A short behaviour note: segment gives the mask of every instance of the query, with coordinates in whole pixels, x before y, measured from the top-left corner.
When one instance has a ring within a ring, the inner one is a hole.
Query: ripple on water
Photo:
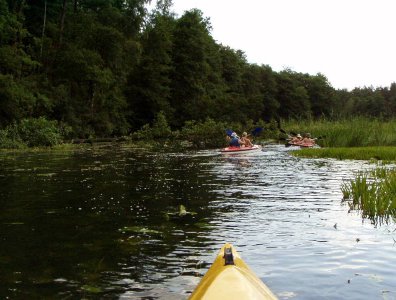
[[[374,167],[365,162],[297,158],[289,155],[290,148],[271,144],[255,154],[225,157],[214,150],[176,153],[135,152],[127,147],[119,149],[106,148],[68,154],[60,159],[47,154],[31,155],[25,160],[5,159],[0,174],[2,186],[2,205],[1,224],[22,224],[3,226],[0,230],[3,241],[0,251],[1,274],[15,279],[18,284],[7,281],[6,293],[0,287],[0,297],[9,296],[8,290],[23,289],[37,295],[42,289],[28,281],[45,274],[53,277],[52,296],[68,295],[72,298],[95,297],[129,299],[149,298],[168,299],[186,299],[211,264],[220,247],[226,242],[233,243],[244,259],[262,280],[282,299],[361,299],[363,290],[365,299],[396,299],[396,276],[392,266],[396,263],[395,248],[396,233],[394,224],[375,227],[368,221],[362,222],[359,213],[348,213],[348,206],[342,204],[341,182],[352,177],[354,171]],[[198,214],[194,221],[177,222],[164,218],[165,211],[176,211],[181,203]]]

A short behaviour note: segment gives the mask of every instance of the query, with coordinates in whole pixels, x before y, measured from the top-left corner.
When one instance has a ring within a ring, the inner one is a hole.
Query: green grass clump
[[[378,168],[375,171],[358,172],[353,180],[343,183],[341,188],[344,197],[344,201],[347,201],[351,210],[361,210],[363,218],[367,218],[371,220],[373,224],[378,225],[385,223],[389,223],[390,220],[396,221],[396,170],[392,169]]]
[[[344,159],[369,160],[396,161],[396,147],[386,146],[381,147],[353,147],[349,148],[345,147],[335,148],[305,148],[298,151],[294,151],[291,153],[295,156],[301,157],[324,158],[335,158],[343,160]]]

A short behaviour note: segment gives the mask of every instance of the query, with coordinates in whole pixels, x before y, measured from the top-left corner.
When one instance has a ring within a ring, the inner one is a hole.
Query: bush
[[[141,129],[137,131],[132,134],[132,138],[135,139],[141,140],[166,139],[172,137],[172,131],[169,125],[163,112],[162,111],[157,114],[156,119],[152,122],[154,123],[151,127],[150,124],[145,124]]]
[[[28,119],[23,119],[19,124],[18,129],[19,135],[24,142],[30,147],[41,146],[53,146],[62,143],[62,136],[59,129],[57,121],[52,121],[48,120],[43,117],[36,119],[32,118]]]
[[[15,129],[16,126],[12,125],[3,130],[0,130],[0,148],[3,149],[18,149],[25,148],[26,144],[21,140]]]
[[[188,121],[182,129],[181,132],[181,137],[191,142],[194,146],[198,148],[215,147],[220,147],[225,145],[225,131],[226,125],[220,122],[216,123],[213,119],[208,118],[204,123],[198,123],[194,121]]]
[[[57,121],[51,121],[41,117],[37,119],[34,118],[24,119],[17,123],[8,126],[4,129],[0,131],[0,147],[4,149],[22,148],[27,146],[31,147],[42,146],[53,146],[62,142],[62,136],[61,131],[66,133],[70,129],[67,126],[59,127]]]

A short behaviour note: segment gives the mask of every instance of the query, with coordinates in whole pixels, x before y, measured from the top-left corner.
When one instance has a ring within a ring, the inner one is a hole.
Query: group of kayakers
[[[315,139],[311,138],[310,132],[305,134],[304,133],[302,137],[301,133],[294,136],[289,136],[288,143],[288,144],[293,145],[307,145],[311,146],[315,145],[316,142]]]
[[[238,148],[245,147],[249,148],[253,146],[252,142],[247,133],[248,132],[243,132],[241,137],[239,137],[237,133],[233,131],[229,130],[227,133],[227,137],[226,137],[229,144],[229,147],[233,147]],[[297,146],[306,147],[311,147],[315,145],[316,143],[316,139],[312,138],[309,132],[302,135],[300,134],[289,135],[288,133],[287,144],[285,145],[289,146],[293,145]]]
[[[227,139],[230,147],[253,147],[253,145],[251,141],[248,137],[248,136],[247,132],[243,132],[242,135],[242,137],[239,137],[236,132],[232,132],[231,135],[227,135]]]

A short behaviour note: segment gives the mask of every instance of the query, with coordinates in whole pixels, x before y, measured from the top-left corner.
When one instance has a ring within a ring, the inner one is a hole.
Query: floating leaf
[[[161,234],[161,232],[156,230],[150,229],[143,227],[135,226],[131,226],[133,227],[124,227],[120,229],[119,230],[119,231],[124,232],[129,232],[145,234]]]
[[[103,290],[99,287],[88,285],[84,285],[83,287],[82,285],[82,290],[86,291],[90,293],[95,293],[95,294],[103,292],[101,291]]]

